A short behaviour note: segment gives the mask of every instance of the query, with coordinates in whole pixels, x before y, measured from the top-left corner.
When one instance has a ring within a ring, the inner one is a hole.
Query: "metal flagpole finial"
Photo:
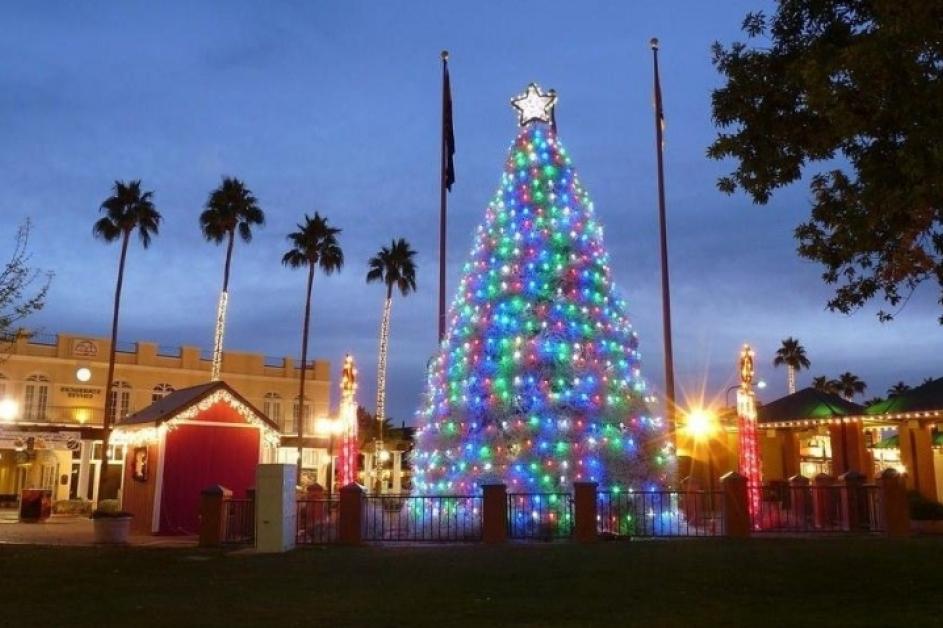
[[[659,48],[659,41],[657,37],[652,37],[650,40],[650,47],[654,50],[658,50]]]
[[[440,56],[443,61],[447,61],[449,57],[449,54],[448,50],[442,50]]]

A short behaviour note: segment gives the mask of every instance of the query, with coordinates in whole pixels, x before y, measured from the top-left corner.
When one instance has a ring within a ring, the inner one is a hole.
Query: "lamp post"
[[[741,388],[741,384],[735,384],[735,385],[728,387],[725,392],[725,407],[731,407],[729,400],[729,394],[733,391]],[[765,380],[759,380],[756,385],[757,389],[761,390],[766,388],[766,384]]]
[[[711,443],[711,438],[716,429],[716,416],[712,411],[702,408],[697,408],[688,412],[686,416],[685,430],[696,444],[703,443],[707,449],[708,475],[708,490],[709,506],[713,512],[714,474],[714,466]]]
[[[334,472],[335,468],[334,461],[334,448],[335,436],[344,426],[342,421],[323,416],[315,421],[315,431],[322,436],[327,435],[329,440],[329,445],[328,449],[329,457],[327,476],[326,480],[328,495],[328,501],[330,502],[332,498],[334,479]]]

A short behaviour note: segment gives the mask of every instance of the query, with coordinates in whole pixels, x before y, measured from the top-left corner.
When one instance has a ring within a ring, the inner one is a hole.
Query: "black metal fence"
[[[476,542],[482,539],[482,498],[478,496],[438,495],[434,496],[386,495],[379,496],[371,495],[363,497],[362,539],[366,541],[403,542]]]
[[[684,491],[658,490],[656,491],[634,492],[625,491],[599,492],[597,496],[597,530],[600,535],[610,538],[652,537],[711,537],[725,535],[723,494],[718,491]]]
[[[296,544],[301,545],[317,545],[335,543],[338,537],[339,503],[336,499],[299,499],[296,504]]]
[[[527,539],[550,540],[570,537],[573,531],[573,501],[570,493],[508,493],[508,537],[514,539]]]
[[[222,515],[223,519],[223,529],[222,542],[228,544],[253,544],[255,540],[255,516],[254,499],[226,499],[223,503]]]
[[[822,485],[791,486],[785,482],[747,488],[759,492],[758,504],[753,515],[753,532],[758,533],[871,533],[885,531],[885,525],[882,515],[880,487],[873,485],[864,485],[848,487],[839,484]]]

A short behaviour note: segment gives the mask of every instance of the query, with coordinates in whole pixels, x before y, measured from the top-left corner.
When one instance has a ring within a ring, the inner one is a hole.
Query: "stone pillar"
[[[345,545],[360,545],[362,541],[363,500],[364,490],[355,482],[342,487],[340,491],[338,534],[338,541]]]
[[[199,539],[198,543],[200,547],[217,547],[221,545],[225,534],[224,502],[233,495],[231,491],[219,485],[215,485],[206,488],[201,491],[199,522]]]
[[[724,504],[724,527],[726,536],[731,537],[745,538],[750,536],[752,526],[747,501],[747,478],[734,471],[726,474],[721,478]]]
[[[366,489],[367,494],[372,494],[375,490],[376,483],[373,477],[373,453],[364,452],[363,455],[364,462],[363,467],[363,484]]]
[[[508,502],[506,484],[485,484],[483,490],[482,529],[484,542],[490,544],[498,544],[506,542],[508,533]]]
[[[392,451],[392,485],[393,483],[392,492],[399,495],[402,491],[402,451]]]
[[[255,513],[256,517],[256,549],[261,552],[285,552],[295,547],[297,530],[296,466],[288,464],[261,464],[257,466],[256,479]]]
[[[843,528],[848,531],[855,531],[861,529],[862,525],[867,523],[867,514],[864,491],[864,475],[857,471],[853,470],[842,474],[839,478],[841,489],[842,518]]]
[[[937,501],[936,481],[933,458],[931,429],[929,424],[923,424],[915,420],[900,422],[897,428],[901,461],[906,470],[905,482],[908,489],[915,490],[928,499]]]
[[[817,529],[829,529],[835,527],[835,520],[834,516],[836,493],[833,489],[834,482],[832,478],[826,474],[822,473],[813,478],[812,485],[812,500],[814,524]]]
[[[594,542],[598,539],[597,528],[597,511],[598,507],[597,496],[597,482],[575,482],[574,487],[574,535],[577,541],[584,543]]]
[[[801,529],[805,529],[812,518],[813,510],[811,495],[810,483],[809,479],[801,475],[795,475],[789,478],[789,490],[791,507],[789,511],[790,515],[790,524]]]
[[[909,505],[904,480],[895,469],[887,468],[878,476],[877,481],[880,491],[881,506],[879,516],[881,516],[883,525],[888,537],[907,537],[911,534],[910,526]]]
[[[81,440],[81,446],[79,470],[77,481],[76,494],[78,498],[83,500],[88,498],[88,491],[91,467],[90,463],[91,459],[91,453],[95,442],[91,441]]]

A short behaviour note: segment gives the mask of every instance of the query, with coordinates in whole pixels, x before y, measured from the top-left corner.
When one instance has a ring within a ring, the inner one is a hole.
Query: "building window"
[[[6,398],[7,390],[7,377],[0,372],[0,400]]]
[[[152,403],[158,401],[163,398],[176,391],[173,386],[169,384],[165,383],[161,383],[153,387],[152,394]]]
[[[265,394],[263,402],[263,413],[272,421],[281,428],[283,419],[282,414],[282,402],[281,397],[278,393],[270,392]]]
[[[24,409],[23,416],[28,420],[45,420],[47,416],[49,382],[48,378],[43,375],[32,375],[27,378],[24,393]]]
[[[124,381],[117,381],[113,383],[111,394],[111,409],[112,413],[110,418],[112,423],[123,418],[129,414],[130,409],[131,385]]]
[[[294,398],[292,408],[292,419],[290,422],[286,420],[286,426],[282,433],[292,434],[297,433],[297,422],[299,415],[299,406],[298,397]],[[306,434],[310,434],[312,430],[310,411],[310,404],[304,404],[303,413],[302,417],[304,432]]]

